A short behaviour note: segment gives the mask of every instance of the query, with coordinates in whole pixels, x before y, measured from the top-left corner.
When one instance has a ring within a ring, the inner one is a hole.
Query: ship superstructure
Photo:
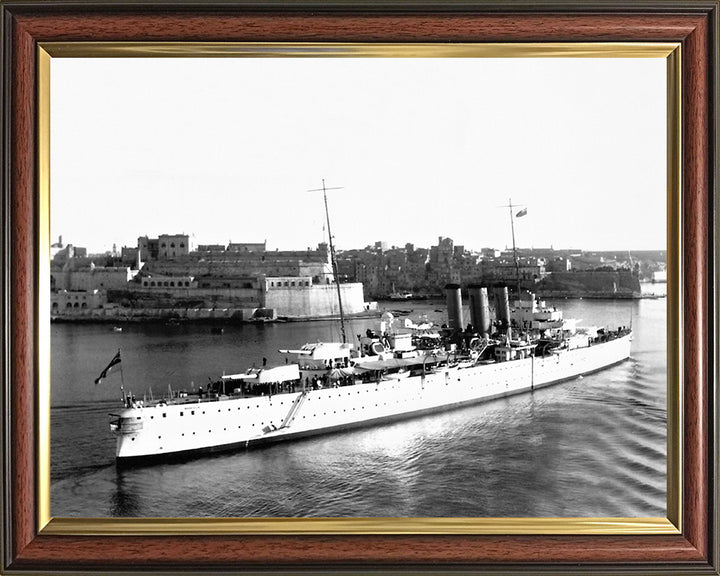
[[[117,436],[117,460],[124,462],[229,450],[363,426],[368,426],[524,392],[603,369],[629,358],[632,330],[622,326],[612,330],[579,328],[555,309],[527,293],[510,308],[507,287],[496,290],[493,315],[486,288],[470,287],[471,323],[463,329],[459,286],[447,286],[449,310],[448,324],[440,329],[411,323],[395,328],[390,314],[383,317],[380,329],[357,336],[358,343],[308,343],[297,349],[281,351],[294,359],[285,365],[250,369],[241,373],[223,376],[195,395],[183,395],[148,404],[127,398],[125,408],[113,417],[112,427]]]

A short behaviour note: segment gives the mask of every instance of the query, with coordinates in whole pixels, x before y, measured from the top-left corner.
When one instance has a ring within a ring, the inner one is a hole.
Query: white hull
[[[608,342],[540,357],[466,367],[444,367],[424,376],[412,376],[407,378],[267,396],[237,398],[181,404],[126,409],[120,414],[124,423],[123,433],[118,434],[116,455],[120,462],[226,450],[261,443],[275,442],[408,417],[527,391],[605,368],[628,358],[630,354],[631,334]]]

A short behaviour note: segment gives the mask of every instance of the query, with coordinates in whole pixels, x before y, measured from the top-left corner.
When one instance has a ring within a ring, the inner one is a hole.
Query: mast
[[[516,246],[515,236],[514,229],[514,221],[513,208],[518,206],[513,206],[511,199],[509,199],[508,207],[510,216],[513,246],[513,250],[514,260],[516,272],[517,296],[518,302],[521,298],[520,279],[519,264]]]
[[[322,189],[309,190],[312,191],[318,191],[322,190],[323,194],[327,225],[331,262],[333,272],[337,291],[339,308],[341,333],[342,343],[346,343],[346,336],[344,316],[342,301],[341,290],[335,254],[330,222],[326,191],[340,189],[342,187],[326,188],[324,179],[322,179]]]

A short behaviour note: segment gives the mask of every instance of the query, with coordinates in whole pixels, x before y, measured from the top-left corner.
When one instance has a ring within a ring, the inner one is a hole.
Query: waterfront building
[[[106,291],[102,290],[80,291],[82,290],[61,290],[51,293],[51,316],[73,316],[87,315],[87,311],[101,309],[107,304],[107,295]]]

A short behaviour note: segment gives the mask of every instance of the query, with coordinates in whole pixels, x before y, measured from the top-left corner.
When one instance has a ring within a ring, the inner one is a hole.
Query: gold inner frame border
[[[681,43],[592,42],[588,43],[510,43],[400,44],[376,43],[213,43],[173,42],[147,43],[121,42],[39,42],[37,58],[38,155],[36,159],[39,213],[37,219],[37,371],[38,375],[37,406],[38,441],[37,448],[37,523],[39,533],[51,535],[173,535],[206,534],[225,535],[264,534],[268,535],[317,534],[349,535],[366,534],[416,534],[421,535],[464,534],[554,535],[563,534],[601,535],[680,534],[682,529],[682,417],[683,401],[681,328],[683,313],[680,287],[682,255],[681,58]],[[667,518],[598,518],[586,517],[540,518],[108,518],[53,518],[50,513],[50,303],[48,298],[50,279],[50,71],[52,58],[132,58],[273,57],[299,58],[316,57],[475,58],[665,58],[667,63],[667,241],[668,261],[667,334]]]

